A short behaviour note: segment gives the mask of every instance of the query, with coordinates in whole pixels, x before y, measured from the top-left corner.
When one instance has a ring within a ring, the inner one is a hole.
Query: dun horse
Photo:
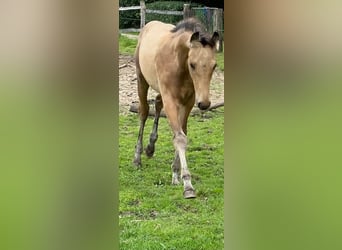
[[[173,142],[175,149],[175,157],[171,166],[172,170],[172,184],[179,185],[179,172],[184,185],[184,198],[192,198],[196,197],[194,188],[192,185],[190,172],[188,168],[186,158],[187,136],[187,123],[188,117],[195,103],[202,111],[210,107],[209,90],[212,74],[216,66],[215,54],[216,50],[216,46],[219,36],[216,31],[211,35],[205,32],[203,25],[196,19],[190,18],[179,23],[175,26],[157,21],[151,21],[144,27],[140,33],[135,55],[138,86],[140,122],[140,129],[135,151],[134,163],[137,167],[141,167],[141,155],[143,151],[143,134],[145,123],[148,117],[149,107],[147,100],[147,94],[150,87],[158,92],[155,102],[155,116],[154,123],[148,146],[146,147],[145,151],[148,157],[153,157],[155,146],[158,136],[158,121],[161,110],[163,107],[174,135]]]

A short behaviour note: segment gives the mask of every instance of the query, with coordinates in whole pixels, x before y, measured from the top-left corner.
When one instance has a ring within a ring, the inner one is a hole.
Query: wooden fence
[[[184,4],[183,11],[175,11],[157,10],[147,9],[144,1],[140,1],[140,6],[119,7],[119,11],[140,10],[140,29],[133,28],[125,29],[120,29],[120,32],[124,33],[125,32],[140,32],[141,28],[145,27],[146,19],[146,13],[158,14],[169,15],[174,15],[183,16],[183,19],[193,16],[196,16],[196,10],[203,10],[208,11],[208,10],[212,11],[212,23],[208,30],[211,31],[218,31],[220,35],[220,40],[218,44],[217,50],[222,53],[223,49],[223,10],[216,8],[195,8],[191,9],[189,4]],[[205,24],[208,27],[209,24],[206,21]]]
[[[128,29],[120,29],[120,31],[125,32],[130,32],[132,31],[139,32],[141,28],[145,27],[146,13],[162,14],[167,15],[178,15],[183,16],[183,11],[171,11],[159,10],[155,10],[147,9],[145,3],[145,1],[140,1],[140,6],[121,7],[119,7],[119,11],[134,10],[139,10],[140,8],[140,29],[136,29],[132,28]]]

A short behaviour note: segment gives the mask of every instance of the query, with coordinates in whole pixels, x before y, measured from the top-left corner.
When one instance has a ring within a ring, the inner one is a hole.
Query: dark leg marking
[[[163,107],[162,99],[160,94],[156,97],[155,104],[155,117],[152,132],[150,135],[150,138],[149,143],[145,150],[146,154],[148,157],[152,157],[155,151],[155,144],[158,138],[158,125],[159,121],[160,113]]]

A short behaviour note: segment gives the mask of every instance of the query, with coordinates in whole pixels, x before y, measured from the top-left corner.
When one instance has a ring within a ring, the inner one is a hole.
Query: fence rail
[[[171,11],[159,10],[145,9],[145,13],[161,14],[170,15],[180,15],[182,16],[184,12],[182,11]],[[119,11],[134,10],[139,10],[143,8],[140,6],[131,6],[129,7],[119,7]]]
[[[146,9],[146,13],[160,14],[171,15],[179,15],[183,16],[183,11],[172,11],[156,10]]]
[[[140,0],[140,6],[119,7],[119,11],[140,10],[140,29],[131,28],[129,29],[120,29],[120,32],[140,32],[141,28],[145,27],[145,20],[146,14],[155,14],[170,15],[174,15],[183,16],[184,19],[188,17],[194,16],[196,11],[203,10],[205,14],[210,11],[213,11],[212,17],[212,21],[202,20],[206,26],[210,25],[209,31],[218,31],[220,34],[220,39],[217,47],[218,51],[223,51],[223,14],[222,9],[204,7],[206,8],[190,8],[190,4],[184,4],[183,11],[156,10],[148,9],[146,8],[145,1]]]
[[[131,6],[129,7],[119,7],[119,11],[134,10],[142,9],[141,8],[141,6]]]

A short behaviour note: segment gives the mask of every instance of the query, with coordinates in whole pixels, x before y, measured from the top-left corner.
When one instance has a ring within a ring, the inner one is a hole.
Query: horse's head
[[[213,72],[216,66],[216,61],[215,57],[216,49],[216,43],[219,37],[218,33],[216,32],[210,37],[206,37],[200,36],[199,31],[192,34],[190,41],[190,47],[188,57],[188,66],[191,77],[193,81],[195,91],[196,101],[197,106],[202,110],[206,109],[210,106],[209,93],[210,83]]]

